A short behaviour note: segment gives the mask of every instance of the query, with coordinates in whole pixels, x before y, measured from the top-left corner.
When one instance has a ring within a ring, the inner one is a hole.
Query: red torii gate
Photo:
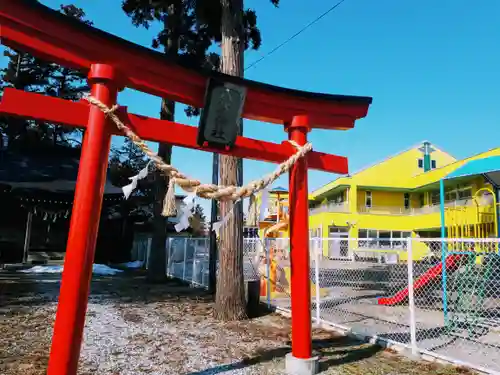
[[[372,98],[366,97],[319,94],[283,88],[215,73],[209,76],[201,72],[177,65],[166,59],[164,55],[73,20],[33,0],[2,0],[0,4],[0,36],[2,43],[14,49],[30,53],[40,58],[87,72],[92,95],[110,108],[116,103],[118,91],[127,87],[201,108],[203,104],[208,77],[212,77],[246,87],[247,91],[242,117],[284,125],[289,139],[301,145],[306,144],[308,132],[313,128],[345,130],[354,127],[355,120],[366,116]],[[48,375],[76,375],[84,326],[106,172],[112,134],[121,134],[99,109],[84,102],[74,102],[6,88],[0,106],[0,113],[86,129],[82,149],[61,287],[48,368]],[[292,269],[291,289],[292,293],[292,360],[304,360],[306,368],[312,356],[309,263],[307,168],[342,174],[348,173],[347,158],[311,151],[290,169],[290,226]],[[177,146],[232,155],[237,157],[279,163],[290,157],[297,150],[287,142],[277,144],[238,136],[233,148],[229,150],[198,146],[197,141],[197,128],[176,123],[127,113],[126,107],[120,107],[118,114],[142,139],[168,143]]]

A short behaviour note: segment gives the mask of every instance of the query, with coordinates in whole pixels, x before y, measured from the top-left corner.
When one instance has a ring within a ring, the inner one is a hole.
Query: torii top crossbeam
[[[0,15],[2,44],[33,54],[48,61],[52,61],[68,67],[88,71],[94,62],[110,64],[117,68],[126,79],[125,85],[134,89],[197,107],[203,107],[208,75],[173,63],[166,58],[164,54],[140,46],[85,24],[76,22],[68,17],[33,0],[2,0],[0,4]],[[248,91],[243,114],[245,118],[280,124],[290,121],[293,116],[308,115],[313,127],[329,129],[348,129],[354,127],[354,121],[365,116],[372,99],[367,97],[321,94],[284,88],[216,73],[210,74],[247,87]]]
[[[215,76],[218,80],[246,87],[246,98],[241,115],[246,118],[284,125],[290,140],[302,147],[307,141],[307,132],[314,128],[342,130],[352,128],[356,120],[366,116],[372,98],[366,97],[319,94],[283,88],[215,73],[209,74],[168,61],[164,55],[134,44],[69,18],[33,0],[0,0],[0,36],[2,43],[16,50],[27,52],[37,57],[88,73],[92,96],[108,108],[116,104],[118,92],[124,86],[197,107],[203,108],[208,79]],[[76,375],[82,338],[105,179],[112,133],[116,131],[108,117],[97,107],[15,90],[9,89],[4,92],[0,107],[0,114],[17,116],[73,126],[86,128],[83,142],[58,307],[47,375]],[[292,317],[292,360],[309,360],[311,356],[311,328],[309,258],[307,169],[311,168],[329,172],[348,173],[347,158],[311,151],[306,158],[299,159],[290,169],[289,203],[291,263]],[[281,163],[295,152],[290,144],[277,144],[238,136],[232,150],[221,150],[197,146],[195,127],[129,114],[121,107],[119,117],[142,138],[205,151],[224,153],[239,157]]]

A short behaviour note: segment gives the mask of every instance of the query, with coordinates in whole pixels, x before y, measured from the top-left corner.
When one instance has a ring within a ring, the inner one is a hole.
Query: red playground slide
[[[414,282],[414,291],[427,285],[434,280],[441,277],[442,273],[442,262],[431,268]],[[400,291],[391,297],[383,297],[378,299],[378,305],[395,305],[403,302],[407,299],[409,291],[407,286],[406,288]],[[446,260],[446,270],[451,272],[455,271],[459,268],[460,264],[460,260],[465,256],[461,254],[457,254],[448,256]]]

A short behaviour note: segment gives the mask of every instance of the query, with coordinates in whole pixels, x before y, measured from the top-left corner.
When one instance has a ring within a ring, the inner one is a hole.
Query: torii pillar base
[[[285,366],[287,375],[315,375],[319,373],[319,357],[303,358],[297,358],[292,355],[292,353],[288,353],[285,358]]]

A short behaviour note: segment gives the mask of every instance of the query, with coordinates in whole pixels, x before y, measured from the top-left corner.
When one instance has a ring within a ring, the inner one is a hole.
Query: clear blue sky
[[[459,158],[498,146],[499,123],[500,79],[500,22],[500,1],[434,0],[407,1],[389,0],[347,0],[338,8],[291,42],[246,72],[247,78],[283,86],[318,92],[372,96],[374,100],[366,119],[358,121],[354,130],[343,132],[312,131],[310,140],[316,150],[348,156],[351,172],[426,139]],[[284,0],[277,10],[266,0],[247,0],[245,6],[256,8],[263,39],[261,50],[247,52],[245,58],[247,65],[259,58],[337,2],[321,0],[310,1]],[[149,47],[156,29],[134,28],[120,8],[121,0],[92,1],[76,0],[41,0],[44,4],[54,7],[71,2],[83,8],[96,27]],[[177,168],[198,179],[209,182],[211,177],[211,155],[196,151],[174,148],[173,163]],[[120,103],[128,106],[132,112],[158,117],[160,99],[131,91],[120,94]],[[245,136],[280,142],[287,137],[280,126],[248,121],[245,126]],[[274,170],[274,165],[247,160],[245,166],[245,182]],[[337,176],[310,171],[309,189],[314,190]],[[195,125],[198,119],[187,119],[179,107],[176,121]],[[287,187],[287,178],[277,183]]]

